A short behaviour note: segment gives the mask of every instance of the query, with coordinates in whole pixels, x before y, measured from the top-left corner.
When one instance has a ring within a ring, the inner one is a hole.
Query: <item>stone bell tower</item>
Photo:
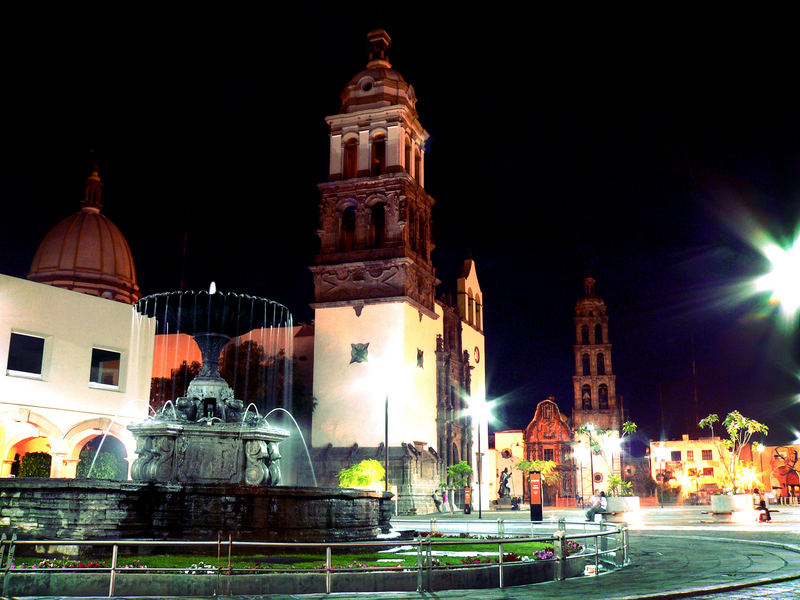
[[[415,91],[391,65],[387,54],[391,39],[383,29],[368,33],[367,67],[352,78],[342,91],[340,112],[325,118],[329,126],[329,177],[318,186],[321,194],[317,233],[321,243],[311,268],[315,289],[314,396],[317,403],[312,420],[312,440],[317,462],[328,475],[365,457],[383,461],[387,439],[389,452],[389,485],[397,489],[401,513],[426,506],[439,479],[440,454],[437,450],[437,338],[442,332],[442,310],[433,296],[437,282],[432,260],[431,210],[434,202],[424,189],[425,131],[418,120]]]
[[[389,36],[384,30],[375,30],[368,35],[369,50],[366,69],[353,77],[341,94],[341,112],[326,119],[330,129],[329,181],[319,185],[322,197],[319,209],[318,235],[321,243],[312,271],[314,278],[316,303],[335,303],[360,306],[370,303],[403,299],[426,314],[433,315],[436,278],[432,262],[431,210],[434,200],[424,191],[424,145],[428,135],[419,123],[414,90],[390,64],[388,58]]]
[[[607,314],[605,302],[595,294],[595,280],[587,276],[584,280],[584,297],[577,301],[575,309],[575,324],[576,342],[574,346],[575,362],[574,388],[573,427],[577,428],[586,423],[593,423],[596,428],[614,431],[619,433],[623,422],[622,407],[618,404],[616,392],[616,376],[614,376],[609,337],[609,318]]]

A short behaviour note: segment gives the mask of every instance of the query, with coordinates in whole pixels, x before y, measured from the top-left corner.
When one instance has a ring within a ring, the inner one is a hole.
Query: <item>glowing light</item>
[[[793,320],[800,308],[800,287],[797,280],[800,269],[800,238],[796,238],[793,244],[787,249],[782,248],[773,242],[768,243],[760,248],[761,253],[770,261],[770,271],[754,281],[756,291],[770,293],[770,303],[779,305],[784,316]]]

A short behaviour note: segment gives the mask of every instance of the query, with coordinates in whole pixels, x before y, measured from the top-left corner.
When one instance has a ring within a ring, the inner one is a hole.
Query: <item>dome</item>
[[[371,32],[367,35],[369,47],[367,67],[351,79],[341,95],[342,103],[340,113],[349,113],[357,111],[395,105],[405,105],[415,113],[416,98],[412,86],[406,82],[396,70],[392,69],[388,59],[388,49],[392,39],[382,28]]]
[[[85,194],[80,211],[69,216],[56,225],[44,238],[36,252],[28,276],[30,280],[126,303],[135,303],[141,296],[136,280],[135,266],[128,243],[116,225],[100,213],[102,184],[96,168],[86,181]]]

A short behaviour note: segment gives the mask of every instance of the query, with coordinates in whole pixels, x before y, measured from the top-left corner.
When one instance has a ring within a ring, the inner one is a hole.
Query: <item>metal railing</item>
[[[553,545],[554,581],[567,578],[567,561],[581,559],[594,561],[595,572],[599,573],[602,565],[608,569],[622,568],[630,563],[628,530],[625,524],[572,522],[561,519],[556,522],[531,522],[529,535],[515,535],[506,529],[528,528],[525,522],[496,520],[496,529],[485,539],[456,539],[434,540],[431,535],[442,526],[467,528],[476,521],[466,521],[429,519],[403,522],[427,525],[429,530],[412,541],[392,539],[388,540],[349,542],[264,542],[233,540],[231,536],[213,541],[172,541],[137,539],[99,540],[18,540],[15,533],[9,540],[4,533],[0,539],[0,565],[3,580],[2,593],[7,596],[10,574],[14,573],[41,572],[109,573],[108,597],[114,596],[117,574],[140,571],[119,564],[119,549],[139,546],[156,547],[216,547],[217,564],[200,567],[147,567],[147,572],[216,574],[214,594],[231,594],[231,577],[236,574],[283,573],[325,573],[325,593],[333,592],[333,574],[352,572],[406,571],[417,570],[417,591],[431,591],[432,572],[442,569],[498,568],[498,588],[505,587],[505,574],[510,565],[526,563],[505,561],[504,545],[517,543],[540,542]],[[61,547],[68,546],[111,547],[110,567],[18,567],[14,565],[15,552],[19,546]],[[295,549],[324,548],[325,564],[316,569],[233,568],[233,552],[234,548]],[[402,567],[334,567],[332,560],[333,550],[396,547],[400,545],[416,546],[416,568]],[[489,546],[496,548],[496,562],[481,562],[477,564],[441,565],[434,557],[435,547],[452,545]],[[583,552],[570,555],[566,549],[569,540],[579,543],[583,542]],[[536,534],[536,529],[551,529],[558,527],[550,534]]]

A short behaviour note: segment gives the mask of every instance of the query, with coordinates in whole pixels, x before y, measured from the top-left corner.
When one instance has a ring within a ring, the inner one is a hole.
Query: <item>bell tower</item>
[[[319,184],[321,195],[317,233],[320,239],[320,249],[311,268],[314,280],[316,306],[349,305],[357,307],[372,303],[401,300],[409,303],[421,312],[435,318],[434,289],[437,282],[432,261],[431,209],[435,201],[424,191],[424,146],[428,135],[418,120],[414,90],[391,65],[388,58],[390,38],[383,29],[368,33],[368,58],[366,68],[351,79],[342,93],[340,113],[327,117],[330,141],[328,182]]]
[[[591,423],[597,428],[619,432],[623,421],[622,409],[617,400],[609,334],[609,319],[604,301],[595,294],[595,279],[587,276],[584,280],[584,297],[578,300],[575,309],[575,323],[576,343],[574,347],[575,361],[573,423],[573,428],[577,428],[584,424]]]

